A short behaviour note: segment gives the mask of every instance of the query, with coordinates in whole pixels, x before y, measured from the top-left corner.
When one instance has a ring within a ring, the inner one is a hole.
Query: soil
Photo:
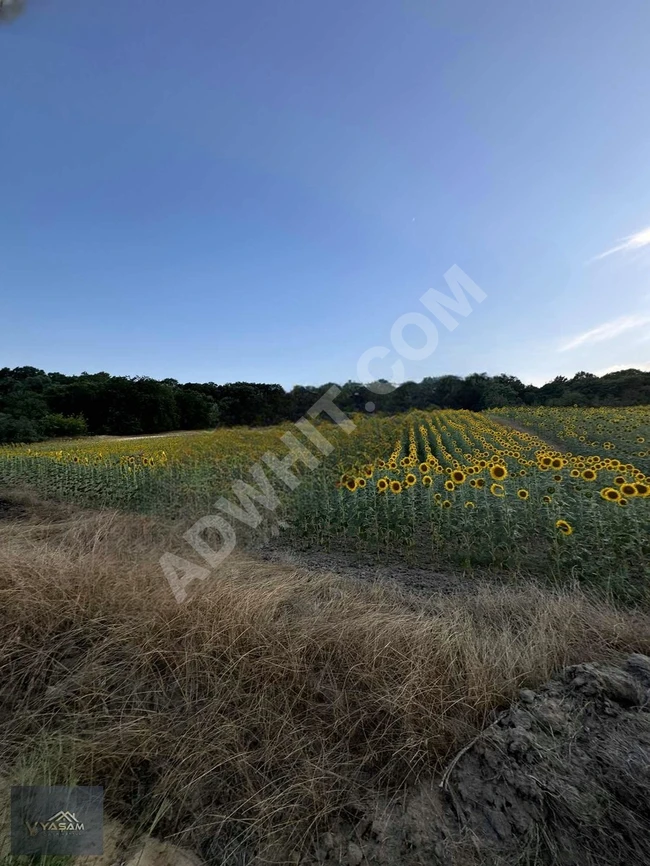
[[[488,582],[493,585],[507,583],[511,584],[517,581],[517,577],[510,574],[501,574],[493,570],[482,570],[474,569],[469,573],[460,569],[440,571],[434,567],[419,567],[407,562],[400,556],[384,557],[379,564],[374,557],[342,551],[324,550],[315,546],[299,550],[289,542],[283,543],[277,539],[254,549],[255,557],[262,560],[280,562],[309,570],[330,572],[344,577],[368,582],[389,584],[397,590],[428,597],[433,593],[476,592],[478,583]],[[526,575],[526,580],[530,583],[531,578]]]
[[[589,663],[568,668],[538,692],[522,690],[519,701],[503,713],[454,759],[441,778],[427,780],[400,802],[383,801],[354,804],[354,820],[340,820],[324,831],[306,854],[296,861],[307,866],[326,864],[382,866],[441,864],[445,866],[543,864],[562,866],[628,866],[650,863],[650,658],[633,654],[619,666]]]
[[[0,498],[0,520],[15,520],[26,517],[28,513],[26,509],[22,505]]]

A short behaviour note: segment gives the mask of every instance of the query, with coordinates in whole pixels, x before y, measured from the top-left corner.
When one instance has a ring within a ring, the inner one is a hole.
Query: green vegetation
[[[263,426],[298,420],[331,385],[317,387],[296,386],[287,392],[280,385],[252,383],[215,384],[211,383],[180,383],[173,379],[159,381],[144,377],[116,377],[104,372],[74,376],[45,372],[32,367],[0,369],[0,442],[27,443],[54,436],[93,435],[140,435],[182,430],[210,429],[219,426]],[[416,409],[465,409],[476,411],[505,406],[597,406],[650,404],[650,374],[635,369],[598,376],[579,372],[571,381],[561,376],[540,388],[524,384],[514,376],[474,374],[465,378],[449,375],[425,378],[421,383],[407,382],[387,394],[376,394],[371,385],[349,382],[342,386],[336,402],[346,414],[365,411],[366,403],[374,403],[376,413],[390,415]]]
[[[131,441],[95,439],[0,448],[0,483],[31,488],[49,498],[193,520],[214,513],[225,513],[242,539],[254,528],[260,541],[281,524],[293,544],[350,552],[379,560],[397,556],[411,563],[528,573],[556,581],[578,579],[621,596],[639,598],[645,595],[650,562],[650,467],[645,442],[650,440],[650,417],[647,407],[571,411],[546,408],[495,412],[505,423],[465,410],[417,412],[387,417],[353,416],[356,428],[352,435],[325,421],[316,428],[333,448],[325,459],[311,447],[312,467],[299,463],[292,469],[301,479],[300,485],[289,485],[261,459],[269,453],[281,458],[287,455],[286,434],[301,436],[292,424],[263,428],[236,428]],[[550,441],[565,438],[577,447],[563,450],[531,432],[512,428],[507,412],[521,425],[536,426]],[[601,436],[581,446],[582,429],[598,428]]]

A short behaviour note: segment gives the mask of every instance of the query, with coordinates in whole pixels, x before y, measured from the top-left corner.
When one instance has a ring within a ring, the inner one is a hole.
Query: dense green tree
[[[218,425],[269,425],[306,416],[313,405],[334,382],[317,387],[296,386],[287,393],[280,385],[241,382],[219,385],[212,382],[182,384],[171,378],[160,381],[147,377],[116,377],[104,372],[68,376],[27,366],[13,369],[0,368],[0,442],[31,442],[45,437],[90,434],[130,435],[155,433],[181,429],[209,429]],[[336,402],[345,413],[363,413],[371,402],[375,412],[390,414],[414,409],[444,408],[480,410],[511,405],[594,406],[650,405],[650,373],[631,369],[611,373],[601,377],[582,371],[570,379],[560,376],[539,388],[524,384],[514,376],[475,373],[465,377],[446,375],[386,388],[348,381],[340,389]]]

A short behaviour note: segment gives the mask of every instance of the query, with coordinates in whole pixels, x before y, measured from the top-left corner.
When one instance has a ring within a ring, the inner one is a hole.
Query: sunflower
[[[561,533],[567,536],[573,534],[573,529],[571,525],[566,521],[561,519],[556,521],[556,528],[560,530]]]
[[[454,490],[455,489],[455,485],[453,481],[449,480],[448,480],[444,482],[444,489],[450,492]]]
[[[619,499],[618,504],[620,507],[627,507],[628,505],[628,500],[624,498],[620,498],[622,499]]]
[[[545,455],[540,458],[540,462],[543,468],[550,468],[552,464],[552,458],[546,455]]]
[[[432,478],[428,475],[424,475],[422,478],[422,482],[423,486],[427,487],[431,486],[432,482]]]
[[[598,479],[597,473],[594,469],[590,468],[585,468],[581,474],[582,479],[588,482],[592,482]]]
[[[485,486],[485,479],[481,478],[477,478],[476,481],[476,485],[477,489],[483,489]]]
[[[625,497],[631,497],[636,496],[636,489],[634,485],[630,483],[626,483],[621,485],[620,492]]]
[[[394,494],[400,494],[402,491],[402,486],[401,482],[397,480],[390,481],[390,491]]]
[[[498,464],[491,467],[490,472],[491,478],[495,481],[500,481],[504,479],[508,476],[508,471],[506,467],[501,464]]]
[[[634,486],[636,491],[636,495],[640,497],[648,497],[650,494],[650,485],[642,482],[638,482],[634,484]]]
[[[374,468],[370,465],[369,465],[364,468],[364,473],[366,477],[367,478],[371,478],[374,472]]]
[[[345,487],[352,492],[356,491],[357,487],[357,483],[356,479],[352,478],[348,478],[345,483]]]
[[[570,477],[575,478],[579,478],[582,476],[581,475],[580,471],[576,468],[575,468],[570,471]]]
[[[553,476],[553,480],[558,483],[562,482],[563,479],[561,474],[556,474]]]
[[[356,479],[357,487],[360,488],[365,488],[366,486],[366,479],[362,477]]]
[[[449,509],[447,508],[451,508],[452,505],[451,501],[448,500],[444,500],[441,504],[442,508]]]
[[[466,501],[464,507],[467,509],[474,509],[475,507],[475,503],[471,501]]]
[[[420,463],[419,468],[420,473],[425,474],[429,471],[429,464],[425,462],[421,462],[423,463]]]
[[[497,483],[493,483],[490,487],[490,491],[494,496],[501,497],[505,496],[505,490],[503,486]]]
[[[408,473],[405,478],[405,484],[409,486],[411,486],[415,484],[417,480],[415,475],[412,473]]]
[[[529,498],[529,491],[525,489],[518,489],[517,494],[518,498],[522,500],[528,500]]]
[[[601,490],[600,494],[602,498],[608,501],[618,502],[621,498],[620,492],[614,488],[610,487]]]
[[[542,500],[543,504],[550,504],[552,501],[552,497],[548,495],[546,495],[542,497]]]
[[[378,491],[383,492],[388,488],[389,484],[388,480],[385,478],[380,478],[377,482],[376,486],[378,490]]]
[[[564,463],[564,462],[561,458],[557,458],[557,457],[552,459],[551,463],[551,467],[555,469],[559,469],[563,467]]]
[[[452,472],[451,477],[454,483],[458,485],[463,484],[466,479],[466,475],[461,469],[457,469]]]
[[[626,481],[625,477],[621,475],[619,475],[615,477],[614,482],[615,483],[620,486],[621,485],[625,483]]]

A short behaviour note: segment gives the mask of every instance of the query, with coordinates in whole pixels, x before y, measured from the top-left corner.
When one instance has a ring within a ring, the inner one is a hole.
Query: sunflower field
[[[399,550],[412,562],[454,563],[466,568],[486,567],[549,575],[561,580],[572,577],[632,593],[643,591],[650,574],[650,479],[631,458],[629,447],[618,458],[607,448],[603,454],[593,453],[593,447],[571,451],[550,444],[533,430],[522,430],[483,414],[452,410],[413,414],[387,420],[393,427],[394,445],[381,455],[367,447],[364,458],[351,463],[338,462],[339,476],[332,486],[325,477],[316,492],[313,484],[301,487],[296,496],[305,500],[297,515],[298,535],[314,536],[321,545],[335,543],[386,558]],[[632,408],[625,428],[629,446],[643,436],[643,413]],[[650,433],[649,412],[645,410],[645,430]],[[542,432],[556,433],[546,426]]]
[[[355,416],[353,433],[322,421],[315,428],[331,445],[326,456],[292,469],[301,481],[289,487],[267,472],[281,505],[272,517],[291,544],[346,551],[352,556],[384,561],[396,557],[411,564],[536,574],[558,581],[578,580],[596,585],[616,595],[645,596],[650,576],[650,409],[643,407],[616,409],[562,409],[529,407],[499,410],[488,415],[461,410],[418,412],[389,417]],[[238,505],[232,482],[256,486],[250,470],[266,454],[287,455],[282,436],[303,437],[294,424],[273,427],[222,429],[210,432],[127,440],[103,438],[0,448],[0,484],[27,487],[48,497],[192,520],[215,511],[216,500],[223,495]]]
[[[563,447],[581,454],[596,455],[613,455],[625,461],[630,462],[646,474],[650,474],[650,408],[642,406],[619,408],[581,408],[520,407],[497,410],[491,414],[504,417],[530,428],[558,443]]]

